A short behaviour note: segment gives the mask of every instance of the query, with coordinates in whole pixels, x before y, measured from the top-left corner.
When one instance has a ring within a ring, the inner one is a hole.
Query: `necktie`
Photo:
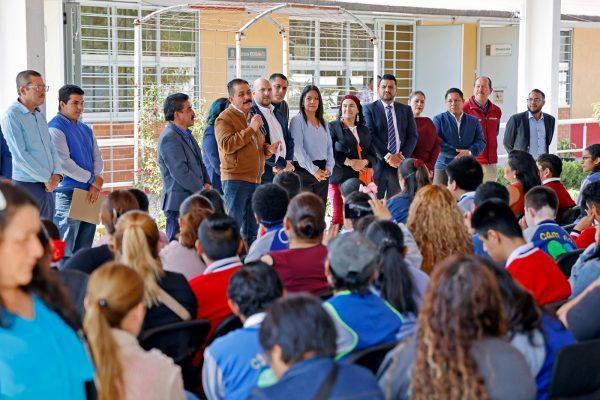
[[[386,111],[388,130],[388,148],[389,152],[393,154],[397,152],[397,146],[395,129],[393,120],[392,111],[392,105],[386,106]]]

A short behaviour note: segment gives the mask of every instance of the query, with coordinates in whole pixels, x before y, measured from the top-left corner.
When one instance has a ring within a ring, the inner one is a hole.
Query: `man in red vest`
[[[484,181],[497,181],[497,139],[502,113],[501,109],[490,101],[489,97],[492,92],[492,82],[490,78],[485,76],[481,76],[476,79],[474,86],[473,94],[464,104],[463,111],[468,114],[478,118],[482,127],[484,137],[487,143],[483,152],[477,157],[477,161],[482,165],[484,173]]]

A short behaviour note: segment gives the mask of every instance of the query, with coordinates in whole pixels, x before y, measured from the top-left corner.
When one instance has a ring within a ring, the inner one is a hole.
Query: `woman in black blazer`
[[[360,172],[373,167],[376,161],[375,151],[372,145],[372,137],[368,128],[364,123],[361,104],[358,98],[352,95],[346,95],[341,100],[339,110],[338,119],[329,124],[334,151],[335,165],[329,181],[329,196],[332,202],[333,208],[332,224],[343,224],[343,202],[340,190],[340,184],[351,178],[359,178]]]

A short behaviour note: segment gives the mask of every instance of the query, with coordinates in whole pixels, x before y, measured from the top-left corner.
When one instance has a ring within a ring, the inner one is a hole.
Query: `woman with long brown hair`
[[[140,275],[144,284],[144,303],[148,309],[144,323],[144,330],[196,317],[197,305],[196,299],[185,277],[181,274],[168,271],[164,271],[158,252],[159,238],[159,231],[155,222],[147,213],[140,211],[130,211],[119,218],[113,238],[113,244],[116,255],[116,259],[133,269]],[[179,304],[174,305],[172,300]]]
[[[113,262],[106,264],[94,271],[90,278],[85,302],[86,310],[84,325],[97,370],[98,396],[100,400],[127,399],[185,399],[181,370],[172,360],[156,350],[146,351],[140,347],[137,340],[145,316],[144,295],[144,283],[139,275],[132,269],[122,264]]]
[[[94,368],[82,342],[76,331],[79,327],[75,310],[64,287],[50,269],[39,265],[37,260],[45,254],[38,237],[41,227],[39,208],[34,199],[22,189],[9,183],[0,182],[0,398],[39,399],[86,399],[86,387],[93,387]]]
[[[437,265],[432,275],[419,316],[417,333],[415,337],[401,343],[389,354],[380,372],[380,384],[384,389],[387,398],[425,400],[431,399],[466,400],[493,399],[534,399],[536,392],[535,383],[524,357],[504,339],[507,330],[499,288],[492,273],[474,258],[463,256],[454,256]]]
[[[422,268],[427,274],[431,273],[435,264],[451,255],[458,254],[473,254],[473,244],[456,202],[447,188],[439,185],[427,185],[419,190],[411,204],[408,215],[407,226],[411,232],[423,256]]]
[[[180,230],[177,240],[172,241],[160,251],[160,257],[165,270],[180,273],[184,275],[188,281],[203,273],[206,268],[206,266],[197,253],[195,248],[195,244],[198,238],[198,228],[204,219],[213,214],[213,207],[210,200],[200,195],[196,194],[186,198],[180,206],[178,224],[179,222]]]

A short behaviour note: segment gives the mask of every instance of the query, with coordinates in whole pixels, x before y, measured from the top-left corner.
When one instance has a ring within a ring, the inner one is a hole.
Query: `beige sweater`
[[[236,180],[254,183],[260,183],[264,172],[265,162],[265,158],[270,155],[267,149],[263,133],[255,132],[249,127],[244,114],[231,105],[219,115],[215,123],[215,134],[218,147],[221,164],[221,180]]]
[[[123,378],[125,389],[125,400],[163,400],[167,399],[184,400],[185,395],[180,366],[175,365],[172,359],[155,349],[147,351],[140,347],[136,337],[125,331],[118,329],[111,329],[113,336],[119,347],[119,357],[123,370]]]

